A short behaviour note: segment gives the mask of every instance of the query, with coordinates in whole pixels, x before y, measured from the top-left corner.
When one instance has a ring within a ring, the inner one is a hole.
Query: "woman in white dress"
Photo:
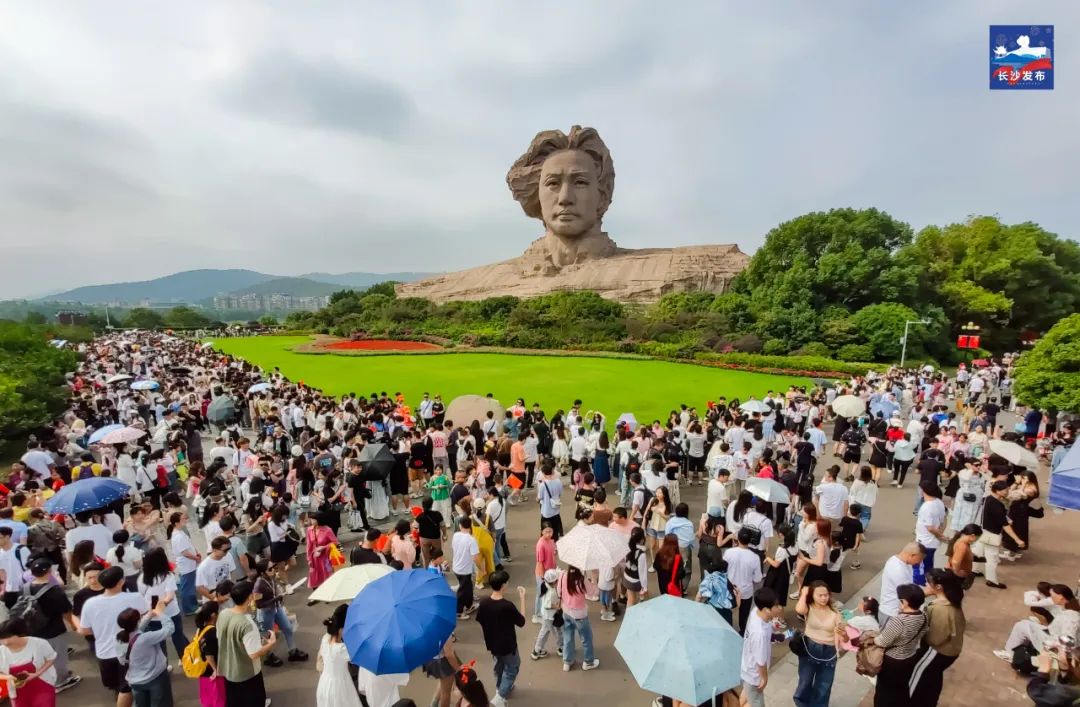
[[[566,439],[566,433],[565,428],[560,427],[555,430],[555,438],[552,445],[552,456],[556,462],[557,468],[561,474],[569,469],[570,452],[568,443]]]
[[[390,514],[389,501],[389,497],[385,481],[371,481],[368,485],[371,495],[367,502],[366,509],[369,520],[382,520],[388,518]]]
[[[954,535],[966,526],[979,521],[985,489],[985,478],[981,472],[981,461],[976,459],[970,459],[958,473],[959,485],[952,511],[949,517],[949,534]]]
[[[316,668],[320,673],[316,694],[316,707],[360,707],[361,703],[348,668],[349,660],[348,650],[342,639],[342,632],[348,607],[340,604],[335,610],[332,616],[324,622],[328,632],[323,636],[317,658]]]

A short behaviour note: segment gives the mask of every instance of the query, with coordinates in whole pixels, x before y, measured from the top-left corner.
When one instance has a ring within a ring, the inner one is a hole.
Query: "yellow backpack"
[[[197,633],[195,637],[184,650],[181,660],[182,668],[185,675],[190,678],[197,678],[202,677],[209,666],[201,652],[200,641],[208,631],[214,627],[213,624],[205,627]]]

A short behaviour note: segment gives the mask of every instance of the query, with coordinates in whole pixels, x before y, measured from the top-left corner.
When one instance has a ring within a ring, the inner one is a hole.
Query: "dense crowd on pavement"
[[[557,657],[565,671],[599,669],[590,617],[616,623],[637,603],[665,593],[707,604],[743,636],[739,686],[717,697],[717,704],[763,706],[773,643],[786,640],[800,662],[795,705],[827,706],[839,655],[856,650],[862,671],[876,679],[875,705],[937,705],[945,672],[963,650],[965,593],[1004,589],[1010,562],[1021,562],[1030,543],[1029,522],[1045,513],[1037,474],[990,450],[993,442],[1014,442],[1056,465],[1073,443],[1074,427],[1042,411],[1019,409],[1015,428],[1000,420],[1015,409],[1009,359],[948,377],[930,368],[889,370],[743,400],[720,397],[701,406],[679,404],[665,421],[611,420],[577,400],[552,414],[520,398],[502,413],[447,420],[448,401],[427,393],[412,406],[399,393],[331,396],[188,339],[135,331],[107,335],[81,347],[82,362],[71,378],[72,408],[33,439],[0,492],[0,575],[7,618],[0,626],[0,671],[17,707],[49,706],[82,680],[67,667],[72,650],[90,650],[119,707],[172,705],[172,680],[196,679],[204,707],[269,706],[262,672],[312,661],[295,643],[290,609],[347,565],[384,564],[396,570],[418,568],[444,577],[457,595],[457,622],[476,621],[495,663],[493,680],[481,679],[450,641],[421,668],[435,683],[431,705],[505,705],[511,700],[524,653],[534,661]],[[1076,680],[1080,606],[1069,585],[1049,581],[1028,593],[1029,616],[1015,625],[999,656],[1032,673],[1032,696],[1070,689],[1049,679]],[[396,706],[409,674],[378,674],[350,663],[344,604],[329,612],[317,655],[319,707]],[[876,503],[912,483],[913,540],[886,561],[880,591],[851,613],[837,606],[846,567],[859,568],[859,546],[869,537]],[[558,542],[581,525],[620,532],[626,551],[619,563],[585,569],[561,562]],[[109,476],[126,483],[126,496],[100,507],[61,516],[47,511],[48,500],[69,484]],[[533,569],[531,586],[512,588],[507,516],[537,513],[535,556],[515,559]],[[128,431],[130,441],[106,445],[90,439],[109,425]],[[857,414],[837,415],[832,406],[841,395],[862,400]],[[681,497],[692,486],[703,486],[705,503],[695,510]],[[798,628],[785,626],[783,610],[791,602]],[[530,620],[539,627],[534,641],[521,631]],[[659,694],[658,705],[686,705]]]

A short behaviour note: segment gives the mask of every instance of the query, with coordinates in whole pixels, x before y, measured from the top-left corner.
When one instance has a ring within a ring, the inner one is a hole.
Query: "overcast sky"
[[[958,221],[973,213],[996,213],[1009,222],[1033,220],[1062,235],[1077,238],[1080,209],[1080,2],[1061,0],[1029,7],[1011,0],[951,0],[947,2],[684,2],[469,2],[124,1],[0,3],[0,297],[30,296],[78,285],[141,279],[192,268],[245,267],[283,275],[314,271],[436,271],[462,268],[518,255],[543,229],[513,202],[503,178],[536,131],[579,124],[596,127],[611,149],[618,179],[604,227],[622,247],[735,242],[751,253],[772,226],[805,212],[845,206],[880,207],[916,227]],[[1057,87],[1049,92],[990,92],[987,87],[988,24],[1055,23]]]

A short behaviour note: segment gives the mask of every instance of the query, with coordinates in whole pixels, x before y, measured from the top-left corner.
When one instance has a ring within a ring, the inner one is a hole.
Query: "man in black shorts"
[[[131,689],[126,680],[127,667],[118,659],[127,646],[121,646],[117,640],[117,619],[122,612],[132,607],[144,614],[152,608],[140,593],[123,592],[124,570],[119,566],[113,566],[99,573],[98,581],[104,590],[103,594],[87,599],[80,613],[81,634],[95,638],[94,646],[103,685],[117,694],[116,707],[130,707],[132,703]]]

